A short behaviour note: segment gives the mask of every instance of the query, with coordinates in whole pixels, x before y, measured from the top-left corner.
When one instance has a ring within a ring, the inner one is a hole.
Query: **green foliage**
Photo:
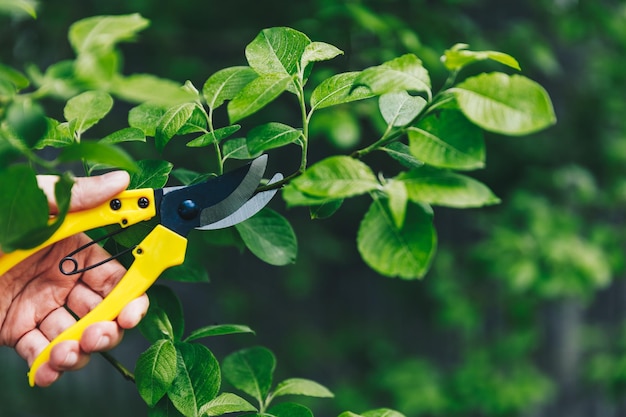
[[[246,64],[215,71],[198,90],[190,81],[182,84],[150,74],[124,74],[120,43],[134,40],[150,21],[137,14],[85,18],[70,27],[69,40],[76,57],[52,65],[43,72],[31,66],[25,74],[8,66],[0,66],[0,162],[0,176],[9,197],[0,204],[1,250],[6,251],[41,244],[61,221],[69,208],[70,176],[63,176],[56,188],[60,213],[50,222],[45,197],[36,182],[35,169],[58,174],[68,163],[81,162],[87,175],[116,167],[132,172],[131,187],[163,187],[172,176],[186,184],[224,173],[226,165],[295,144],[299,153],[296,170],[262,189],[280,188],[288,207],[307,206],[312,219],[330,218],[349,203],[364,200],[370,207],[363,211],[355,242],[363,261],[381,275],[409,280],[423,277],[430,269],[438,245],[432,206],[467,208],[495,204],[500,201],[486,185],[465,173],[485,166],[486,152],[483,130],[512,137],[541,131],[556,122],[549,95],[540,85],[522,75],[499,72],[483,73],[458,80],[460,70],[485,59],[519,71],[516,59],[497,51],[472,51],[458,44],[443,54],[449,78],[439,90],[419,55],[409,53],[357,71],[319,75],[314,66],[342,55],[343,51],[329,43],[311,40],[306,34],[285,26],[264,29],[245,47]],[[170,290],[158,286],[150,289],[151,306],[139,328],[151,344],[140,356],[134,369],[137,388],[152,416],[211,416],[237,412],[292,417],[314,415],[307,406],[291,402],[274,403],[274,399],[285,396],[333,397],[331,391],[314,381],[294,377],[274,384],[276,358],[270,350],[258,346],[233,352],[220,363],[211,350],[197,340],[219,335],[253,332],[245,325],[215,325],[192,330],[186,337],[181,303]],[[336,113],[346,115],[364,103],[371,103],[364,117],[374,125],[382,125],[380,136],[348,155],[324,155],[309,165],[312,120]],[[295,262],[299,243],[288,219],[276,211],[267,209],[235,227],[229,243],[242,244],[265,263],[282,266]],[[468,365],[467,371],[458,373],[457,395],[479,412],[503,414],[519,410],[524,402],[501,394],[504,402],[479,406],[471,402],[476,391],[485,398],[484,386],[472,387],[466,379],[489,380],[488,390],[506,390],[508,378],[527,387],[532,398],[535,375],[515,366],[508,375],[492,377]],[[172,165],[167,156],[177,141],[212,160],[214,169],[198,172]],[[301,118],[297,124],[276,119],[257,121],[279,97],[295,105]],[[205,272],[191,261],[166,273],[165,278],[196,282],[209,280]],[[126,126],[103,128],[110,113],[122,101],[131,103]],[[152,225],[143,224],[107,243],[129,247],[138,241]],[[47,117],[38,100],[61,99],[64,121]],[[136,161],[124,150],[134,144],[154,150],[152,158]],[[345,412],[341,416],[402,417],[398,411],[377,408],[360,414]],[[42,160],[37,151],[46,147],[60,148],[58,158]],[[222,391],[223,379],[254,401],[254,405],[236,394]],[[363,21],[378,21],[356,5],[349,9]],[[381,168],[370,155],[377,151],[388,160]],[[85,137],[96,127],[107,132],[95,140]],[[570,262],[569,248],[555,254]],[[593,261],[583,271],[592,276]],[[439,411],[436,397],[430,411]]]

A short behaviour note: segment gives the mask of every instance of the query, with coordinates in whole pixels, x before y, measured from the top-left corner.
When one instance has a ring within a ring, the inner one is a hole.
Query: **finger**
[[[124,171],[114,171],[99,176],[75,178],[75,183],[72,188],[72,192],[70,204],[70,211],[79,211],[98,206],[117,194],[125,190],[128,186],[130,179],[129,174]],[[54,193],[54,185],[58,180],[58,176],[43,175],[37,177],[39,187],[43,190],[47,197],[51,213],[55,214],[58,210]]]
[[[149,305],[148,295],[144,294],[143,295],[132,301],[124,307],[117,319],[117,322],[120,327],[124,329],[130,329],[138,325],[142,318],[146,315]]]
[[[123,335],[123,330],[118,326],[116,322],[110,321],[104,321],[102,322],[95,323],[85,329],[80,341],[80,348],[86,353],[90,353],[104,351],[112,349],[121,342]]]
[[[84,367],[89,362],[90,356],[84,352],[81,351],[79,341],[69,340],[68,341],[64,341],[57,344],[51,349],[48,365],[51,369],[58,372],[78,370]]]
[[[82,317],[94,308],[102,301],[103,297],[88,286],[82,282],[78,281],[68,295],[67,301],[67,305],[70,310],[80,317]]]
[[[40,323],[39,328],[40,330],[48,340],[52,340],[69,327],[76,323],[76,321],[72,315],[63,307],[59,307],[53,311]]]

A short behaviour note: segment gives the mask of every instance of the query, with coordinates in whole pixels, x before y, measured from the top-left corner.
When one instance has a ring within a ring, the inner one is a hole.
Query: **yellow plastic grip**
[[[149,188],[124,191],[102,205],[83,211],[68,213],[59,229],[46,241],[37,247],[26,250],[17,250],[0,256],[0,276],[31,255],[48,246],[72,235],[99,227],[115,224],[126,227],[154,217],[156,213],[156,205],[154,197],[154,190]],[[109,203],[114,200],[118,200],[120,204],[114,207]],[[146,197],[148,206],[138,201]]]
[[[156,280],[165,269],[180,264],[184,261],[187,243],[187,239],[161,225],[157,225],[133,252],[135,260],[123,278],[105,299],[86,315],[55,338],[37,357],[32,364],[28,375],[30,387],[34,386],[36,372],[42,364],[49,360],[51,351],[54,346],[62,341],[71,340],[79,341],[83,333],[88,326],[97,322],[113,320],[119,315],[121,311],[129,302],[143,294]]]

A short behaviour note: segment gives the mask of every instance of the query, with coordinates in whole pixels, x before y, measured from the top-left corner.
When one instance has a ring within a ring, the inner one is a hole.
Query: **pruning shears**
[[[51,341],[32,363],[28,376],[30,386],[34,386],[36,372],[42,364],[49,360],[51,349],[58,343],[68,340],[79,340],[87,327],[96,322],[114,320],[128,303],[145,292],[167,268],[182,264],[185,258],[188,235],[192,229],[210,230],[228,227],[248,219],[259,211],[272,199],[277,190],[272,190],[255,193],[263,177],[267,163],[267,155],[262,155],[246,165],[222,175],[194,185],[156,189],[147,188],[124,191],[105,203],[90,210],[68,213],[59,229],[46,241],[33,249],[15,251],[0,257],[0,275],[38,251],[69,236],[101,227],[118,224],[122,229],[158,216],[158,223],[142,241],[131,249],[134,257],[133,263],[113,290],[91,311]],[[94,265],[81,266],[73,256],[88,245],[77,249],[59,261],[59,268],[62,273],[68,275],[79,273],[98,266],[116,256]],[[278,173],[268,183],[272,183],[282,180],[282,175]]]

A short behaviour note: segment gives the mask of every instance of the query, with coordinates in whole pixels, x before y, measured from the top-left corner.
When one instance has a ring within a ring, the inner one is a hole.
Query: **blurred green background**
[[[524,74],[545,86],[554,101],[558,125],[536,136],[519,138],[487,137],[487,168],[471,174],[486,183],[504,200],[500,206],[477,210],[436,209],[439,249],[433,269],[422,282],[379,277],[362,263],[355,248],[356,229],[364,211],[358,200],[345,205],[333,219],[312,222],[304,209],[287,210],[279,200],[272,204],[293,222],[300,244],[297,264],[279,268],[266,265],[249,254],[207,243],[197,257],[206,261],[211,284],[172,284],[183,300],[189,329],[212,323],[240,323],[250,325],[258,335],[230,336],[208,342],[219,360],[234,350],[258,344],[271,348],[278,357],[277,377],[307,377],[327,385],[336,395],[335,399],[314,401],[311,405],[317,416],[334,416],[347,409],[357,412],[385,405],[411,416],[626,416],[626,291],[623,256],[626,197],[626,70],[626,4],[618,0],[439,0],[313,0],[300,2],[233,0],[227,2],[142,0],[126,1],[42,0],[37,20],[0,17],[0,61],[20,69],[32,62],[41,68],[73,56],[65,35],[71,22],[93,15],[139,12],[153,23],[135,43],[123,44],[125,73],[146,72],[199,86],[217,69],[245,63],[243,50],[262,28],[283,25],[305,32],[311,39],[332,43],[346,52],[344,56],[320,67],[337,72],[363,69],[410,51],[419,55],[430,72],[436,87],[446,75],[438,57],[456,42],[468,43],[472,49],[501,50],[519,59]],[[49,389],[28,389],[25,365],[11,349],[0,349],[0,416],[134,416],[146,414],[135,389],[98,356],[84,371],[68,375]],[[312,163],[327,152],[347,152],[372,138],[376,126],[360,123],[358,106],[350,112],[329,112],[314,125],[318,134],[311,146]],[[132,330],[114,354],[130,367],[147,344]],[[174,144],[168,150],[175,163],[192,169],[207,164],[202,155]],[[299,117],[288,101],[279,101],[270,108],[284,121]],[[286,151],[273,157],[275,165],[289,171],[290,154]],[[107,118],[117,128],[125,124],[125,108]],[[473,71],[487,71],[496,67],[484,64]]]

